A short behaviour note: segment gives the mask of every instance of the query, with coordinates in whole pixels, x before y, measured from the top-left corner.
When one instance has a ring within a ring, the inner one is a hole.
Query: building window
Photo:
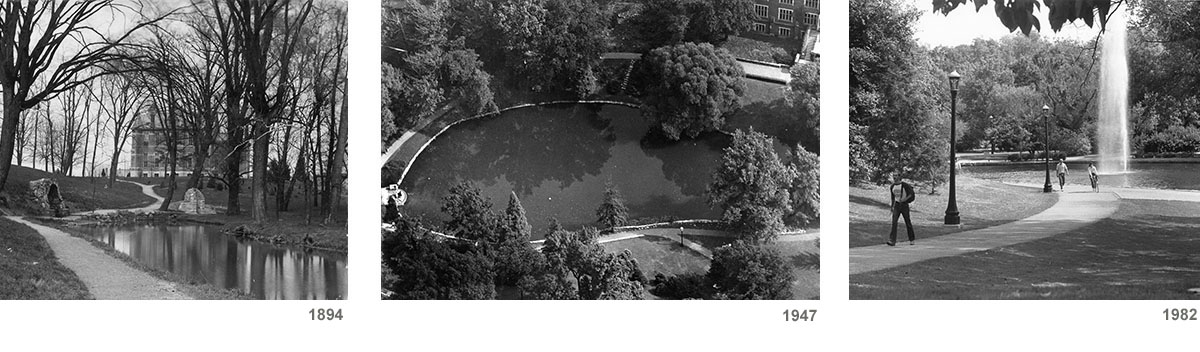
[[[790,38],[792,34],[792,32],[791,28],[785,27],[780,27],[778,31],[780,37],[786,38]]]
[[[815,13],[807,13],[804,15],[803,22],[805,24],[814,27],[818,27],[819,21],[819,15]]]
[[[794,0],[779,0],[779,3],[789,5],[793,5],[795,4]]]
[[[756,22],[754,23],[753,24],[753,30],[758,33],[769,33],[769,29],[768,25],[762,23],[758,23]]]
[[[769,7],[766,5],[755,4],[755,15],[758,17],[764,18],[768,18],[769,16]]]
[[[777,19],[783,21],[789,22],[793,21],[793,10],[780,8],[778,11],[778,15]]]
[[[819,9],[819,0],[805,0],[805,5],[806,7],[815,9]]]

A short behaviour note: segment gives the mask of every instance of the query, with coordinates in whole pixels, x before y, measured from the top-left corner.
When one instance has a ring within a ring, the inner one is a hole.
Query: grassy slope
[[[142,206],[152,203],[153,199],[142,194],[139,186],[121,182],[115,183],[112,189],[105,189],[106,180],[99,178],[69,177],[47,173],[39,170],[13,165],[5,189],[10,196],[10,207],[14,209],[25,209],[24,198],[29,192],[29,181],[44,178],[52,178],[58,183],[63,197],[72,212],[100,209],[109,209],[130,208]],[[18,203],[14,202],[19,197]]]
[[[7,219],[0,218],[0,300],[19,299],[92,299],[85,285],[72,271],[61,264],[43,237],[31,228]]]
[[[1197,235],[1200,228],[1200,203],[1159,201],[1130,201],[1126,200],[1113,217],[1074,231],[1045,239],[959,256],[932,260],[881,271],[851,276],[850,297],[858,299],[1198,299],[1186,291],[1200,283],[1200,271],[1196,267],[1200,245]]]
[[[1006,185],[995,182],[959,176],[956,196],[962,226],[944,226],[944,218],[948,200],[948,186],[942,186],[936,195],[929,195],[927,190],[917,189],[917,198],[911,205],[911,215],[917,240],[958,232],[993,226],[1022,219],[1038,213],[1052,206],[1057,201],[1057,195],[1042,193],[1036,189]],[[889,201],[889,189],[885,186],[869,185],[849,188],[850,206],[849,247],[881,244],[885,242],[891,227]],[[902,218],[897,227],[898,241],[907,238]]]

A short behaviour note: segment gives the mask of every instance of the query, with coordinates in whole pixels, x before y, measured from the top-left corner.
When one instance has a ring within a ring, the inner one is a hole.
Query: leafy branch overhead
[[[1040,21],[1033,13],[1035,9],[1040,11],[1043,3],[1048,10],[1048,19],[1052,30],[1056,32],[1060,31],[1064,23],[1082,20],[1088,27],[1093,27],[1098,19],[1101,29],[1104,29],[1109,17],[1110,10],[1120,5],[1124,0],[1040,0],[1002,0],[994,2],[996,16],[1001,20],[1002,24],[1012,32],[1019,28],[1025,35],[1029,35],[1032,29],[1042,30]],[[932,0],[934,12],[940,12],[945,16],[960,6],[972,1],[977,12],[990,2],[987,0]]]

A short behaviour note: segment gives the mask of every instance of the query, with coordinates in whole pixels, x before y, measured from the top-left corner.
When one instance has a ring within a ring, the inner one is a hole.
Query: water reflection
[[[147,266],[176,274],[190,281],[209,284],[224,288],[231,288],[260,299],[345,299],[347,287],[346,264],[345,255],[295,249],[248,241],[240,241],[220,233],[218,229],[199,225],[181,226],[129,226],[84,228],[90,235]]]
[[[472,180],[493,202],[496,211],[502,211],[510,192],[515,191],[521,199],[535,233],[543,232],[550,217],[557,217],[567,228],[595,223],[595,209],[601,204],[606,181],[610,182],[623,192],[632,217],[671,216],[694,218],[714,218],[720,214],[705,203],[703,192],[729,138],[719,134],[707,134],[695,140],[667,143],[642,143],[649,126],[638,110],[620,105],[586,105],[562,105],[514,110],[493,118],[465,122],[449,130],[432,143],[414,163],[402,186],[409,194],[409,203],[401,210],[411,216],[423,216],[432,222],[445,221],[440,211],[441,199],[452,185],[462,180]]]

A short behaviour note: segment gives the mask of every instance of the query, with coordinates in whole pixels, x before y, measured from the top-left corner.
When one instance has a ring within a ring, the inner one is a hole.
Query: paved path
[[[386,165],[405,142],[407,142],[417,132],[411,131],[406,131],[395,141],[388,147],[381,158],[382,163],[381,167]]]
[[[1073,192],[1072,188],[1061,194],[1057,203],[1042,212],[1021,220],[997,226],[945,235],[923,240],[919,236],[915,246],[910,246],[905,242],[898,243],[894,248],[883,244],[872,246],[851,248],[849,272],[855,274],[881,270],[932,259],[953,256],[1031,241],[1074,230],[1111,216],[1118,208],[1120,198],[1113,192],[1090,193],[1090,187],[1083,187],[1086,191]]]
[[[60,230],[30,222],[18,216],[6,216],[10,220],[21,223],[32,228],[45,237],[58,260],[77,275],[95,299],[139,300],[144,299],[160,300],[192,298],[177,290],[174,284],[154,277],[140,270],[131,267],[120,260],[113,257],[83,239],[72,236]]]

